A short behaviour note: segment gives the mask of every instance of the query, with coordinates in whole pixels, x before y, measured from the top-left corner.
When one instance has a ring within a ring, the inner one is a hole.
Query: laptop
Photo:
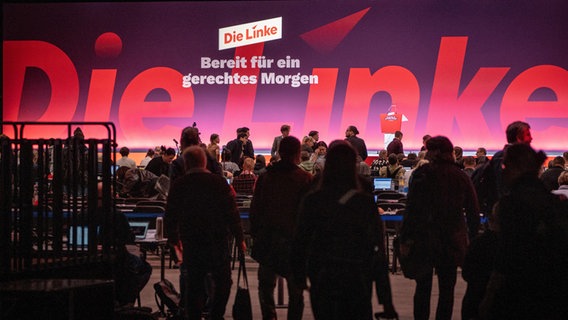
[[[146,239],[147,234],[149,227],[149,222],[145,221],[141,222],[135,221],[130,221],[129,224],[132,231],[135,236],[136,240],[142,240]]]
[[[374,177],[373,180],[374,189],[375,191],[380,190],[392,190],[392,178],[386,178]]]

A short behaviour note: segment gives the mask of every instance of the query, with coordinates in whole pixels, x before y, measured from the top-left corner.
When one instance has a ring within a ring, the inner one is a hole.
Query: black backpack
[[[500,166],[503,160],[501,152],[497,152],[490,161],[487,161],[477,168],[475,170],[472,174],[471,179],[477,195],[480,211],[483,213],[491,213],[494,205],[499,198],[498,181],[497,170],[500,170]]]
[[[172,283],[166,279],[161,280],[161,281],[154,284],[155,293],[155,297],[156,303],[160,311],[160,313],[168,319],[176,319],[179,309],[180,302],[181,298],[179,294]]]

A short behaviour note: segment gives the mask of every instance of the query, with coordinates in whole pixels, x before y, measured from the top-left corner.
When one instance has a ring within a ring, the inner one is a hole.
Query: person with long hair
[[[325,166],[321,178],[314,191],[306,196],[301,207],[297,230],[293,243],[292,264],[294,275],[293,279],[301,288],[306,288],[306,276],[311,281],[310,298],[315,319],[356,319],[367,320],[372,317],[372,284],[376,276],[378,260],[384,261],[384,245],[378,211],[372,195],[364,190],[361,186],[356,164],[358,152],[346,141],[337,140],[331,143],[327,153]],[[389,303],[390,312],[395,314],[391,303]]]

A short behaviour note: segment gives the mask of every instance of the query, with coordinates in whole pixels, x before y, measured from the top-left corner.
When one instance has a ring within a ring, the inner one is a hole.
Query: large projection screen
[[[3,4],[3,73],[2,120],[7,121],[111,121],[116,124],[119,145],[141,150],[158,145],[173,146],[173,139],[179,139],[181,129],[196,122],[206,143],[211,133],[220,133],[222,145],[235,137],[237,127],[249,126],[256,151],[269,149],[282,124],[292,125],[291,134],[300,138],[312,130],[320,131],[320,139],[328,142],[343,138],[346,126],[355,125],[371,151],[385,148],[379,117],[395,107],[407,120],[401,123],[406,151],[420,149],[424,134],[448,136],[454,144],[468,150],[484,147],[490,150],[501,149],[505,142],[505,129],[508,123],[518,120],[530,122],[534,147],[549,152],[568,151],[568,1],[386,1],[313,1],[133,2],[93,3]],[[58,136],[62,132],[43,129],[27,134],[42,137]],[[12,135],[4,126],[4,134]]]

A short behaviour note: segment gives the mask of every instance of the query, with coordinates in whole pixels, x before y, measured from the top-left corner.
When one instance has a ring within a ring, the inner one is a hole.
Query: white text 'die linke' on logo
[[[219,29],[219,50],[221,50],[248,45],[282,38],[282,17],[275,18],[269,19],[243,24],[227,27]]]

